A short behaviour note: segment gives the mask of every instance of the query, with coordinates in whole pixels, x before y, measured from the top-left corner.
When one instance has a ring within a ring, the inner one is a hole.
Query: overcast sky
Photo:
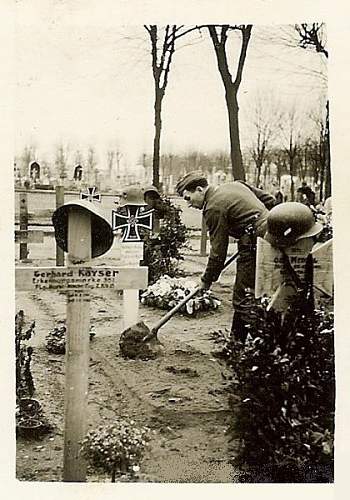
[[[92,144],[99,153],[99,166],[104,167],[106,150],[118,144],[125,157],[132,163],[144,152],[151,153],[153,137],[153,83],[149,43],[146,32],[141,25],[119,25],[117,16],[108,15],[107,1],[99,4],[89,0],[84,2],[48,0],[37,3],[18,1],[16,14],[15,61],[16,80],[15,111],[16,152],[20,153],[26,144],[35,143],[40,153],[50,157],[57,143],[70,144],[71,148],[84,150]],[[162,152],[180,152],[191,149],[209,152],[215,149],[229,150],[228,129],[223,87],[217,68],[213,47],[205,29],[201,38],[189,39],[187,44],[175,53],[163,106]],[[250,142],[249,125],[251,121],[251,111],[257,92],[271,94],[285,107],[296,105],[304,111],[313,107],[325,92],[325,79],[320,78],[319,72],[325,69],[322,56],[297,48],[282,46],[280,27],[255,25],[253,29],[239,96],[243,147]],[[231,34],[230,57],[234,69],[239,38],[238,34]]]

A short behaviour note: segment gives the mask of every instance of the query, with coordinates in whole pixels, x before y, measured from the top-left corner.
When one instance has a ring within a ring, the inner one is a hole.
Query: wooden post
[[[204,217],[202,216],[201,236],[200,251],[200,255],[202,256],[206,256],[207,254],[207,228]]]
[[[82,482],[86,480],[86,462],[80,455],[81,440],[85,437],[87,429],[88,372],[89,364],[90,293],[97,289],[134,290],[144,289],[147,285],[147,279],[148,271],[146,267],[91,267],[90,263],[91,253],[91,232],[90,211],[82,210],[81,206],[77,205],[69,207],[68,218],[68,267],[15,267],[15,274],[16,290],[27,291],[54,290],[67,293],[67,325],[65,379],[65,415],[63,480],[67,482]]]
[[[64,186],[62,185],[57,185],[55,189],[56,193],[56,209],[62,205],[64,204]],[[56,266],[64,266],[64,251],[56,244]]]
[[[139,290],[131,289],[127,289],[123,291],[123,313],[124,317],[123,324],[123,329],[125,330],[138,322],[139,310]]]
[[[86,462],[80,455],[80,442],[85,437],[87,429],[87,407],[88,385],[89,351],[90,303],[90,293],[86,290],[68,292],[67,311],[67,324],[65,385],[65,422],[64,445],[64,461],[63,480],[69,482],[82,482],[86,480]],[[91,259],[91,238],[90,215],[74,209],[69,213],[68,228],[68,266],[74,266],[73,259],[85,261]]]
[[[28,231],[28,199],[27,192],[21,192],[20,195],[20,231]],[[20,261],[26,261],[29,253],[28,248],[27,242],[20,242],[20,253],[19,257]]]

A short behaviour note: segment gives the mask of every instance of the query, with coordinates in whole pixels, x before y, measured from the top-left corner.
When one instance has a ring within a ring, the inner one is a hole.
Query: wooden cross
[[[80,195],[80,199],[82,200],[86,200],[91,202],[98,201],[96,202],[101,202],[101,194],[97,193],[97,191],[96,187],[90,187],[86,189],[88,189],[88,192],[86,193],[81,192]]]
[[[87,430],[87,409],[88,387],[90,308],[90,293],[97,289],[110,288],[118,290],[129,289],[136,290],[144,288],[147,284],[148,269],[144,267],[92,267],[90,263],[92,252],[92,242],[91,213],[77,204],[69,207],[68,216],[68,267],[35,267],[15,268],[16,290],[52,290],[63,291],[67,293],[67,331],[65,367],[65,415],[63,480],[69,482],[81,482],[86,480],[86,462],[80,455],[81,440],[85,437]]]
[[[256,275],[255,296],[258,298],[264,295],[271,297],[271,301],[269,307],[282,312],[286,310],[293,300],[296,293],[296,288],[285,267],[281,250],[272,246],[264,239],[258,238],[257,246]],[[301,280],[303,281],[306,261],[307,256],[311,253],[313,260],[314,269],[313,278],[313,285],[315,289],[327,296],[331,297],[333,293],[333,269],[332,246],[332,239],[320,244],[319,242],[315,246],[312,238],[304,238],[284,250],[289,259],[291,265]]]
[[[112,210],[112,228],[115,233],[122,232],[122,237],[117,237],[116,245],[122,266],[139,266],[140,260],[143,260],[143,243],[140,236],[138,228],[141,227],[147,230],[152,230],[153,224],[153,209],[146,209],[145,206],[127,204],[117,210]],[[126,289],[123,293],[124,323],[124,330],[137,323],[139,314],[139,301],[138,290]]]
[[[132,205],[126,205],[116,210],[112,210],[112,227],[114,231],[121,229],[122,231],[122,242],[140,242],[141,238],[139,232],[139,228],[143,228],[148,230],[152,230],[153,224],[153,209],[147,209],[146,206]]]
[[[18,242],[20,245],[20,252],[19,259],[24,262],[31,262],[28,258],[29,252],[28,247],[28,243],[43,243],[44,235],[43,231],[32,230],[28,231],[28,197],[27,192],[21,192],[19,201],[20,203],[20,211],[19,215],[20,219],[20,229],[15,231],[15,242]]]

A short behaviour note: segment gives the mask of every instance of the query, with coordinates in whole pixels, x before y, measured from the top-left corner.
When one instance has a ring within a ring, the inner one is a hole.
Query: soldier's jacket
[[[223,267],[226,257],[229,240],[229,236],[239,239],[245,235],[245,231],[249,225],[254,224],[256,235],[263,236],[265,229],[265,224],[268,214],[268,210],[274,206],[275,200],[273,196],[253,186],[241,181],[234,181],[217,187],[209,186],[205,198],[203,209],[203,215],[209,231],[211,248],[207,266],[202,278],[205,283],[211,283],[217,280]]]

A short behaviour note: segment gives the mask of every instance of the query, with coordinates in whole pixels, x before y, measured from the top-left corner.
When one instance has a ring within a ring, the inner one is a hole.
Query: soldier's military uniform
[[[256,252],[256,236],[264,236],[266,229],[266,222],[269,211],[275,204],[275,200],[273,196],[242,181],[234,181],[217,187],[209,186],[205,194],[204,203],[202,210],[205,221],[209,231],[211,247],[206,269],[201,279],[207,287],[217,280],[222,270],[226,258],[229,240],[229,235],[238,240],[238,246],[239,256],[237,260],[237,270],[233,293],[233,299],[234,315],[231,330],[235,338],[244,341],[246,334],[244,326],[249,315],[249,310],[244,309],[244,303],[246,296],[246,292],[254,290],[255,284]],[[193,180],[188,173],[191,183],[195,178],[195,174]]]

